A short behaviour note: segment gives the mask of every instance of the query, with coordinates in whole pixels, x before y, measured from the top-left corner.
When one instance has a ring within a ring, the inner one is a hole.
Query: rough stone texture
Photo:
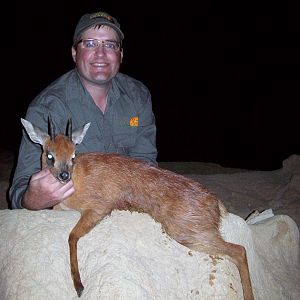
[[[107,217],[90,232],[79,241],[78,251],[80,271],[85,289],[80,299],[166,300],[166,299],[242,299],[242,292],[239,275],[236,267],[226,259],[192,251],[173,240],[162,231],[161,226],[146,214],[115,211]],[[79,212],[54,211],[0,210],[0,294],[2,300],[31,299],[78,299],[73,286],[70,273],[68,243],[68,234],[79,218]],[[289,216],[276,216],[254,225],[249,225],[241,218],[230,213],[222,222],[221,232],[226,240],[244,245],[248,253],[248,258],[255,299],[300,299],[299,284],[300,280],[298,255],[299,249],[299,231],[294,221]]]
[[[245,218],[255,210],[262,211],[271,208],[275,215],[280,214],[289,215],[297,224],[300,229],[300,156],[296,155],[292,155],[287,159],[283,161],[283,168],[272,171],[245,171],[228,174],[212,174],[208,175],[194,174],[187,174],[186,176],[190,177],[206,186],[220,197],[229,211],[242,217]]]

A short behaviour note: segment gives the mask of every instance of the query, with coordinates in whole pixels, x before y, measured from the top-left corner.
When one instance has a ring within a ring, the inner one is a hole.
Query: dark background
[[[299,39],[300,29],[299,6],[296,2],[281,1],[284,3],[237,4],[197,1],[190,5],[187,0],[179,4],[148,1],[85,1],[79,4],[75,1],[43,1],[36,3],[27,2],[2,11],[2,79],[1,92],[2,98],[0,132],[1,146],[17,150],[21,132],[20,117],[24,117],[29,102],[48,84],[73,67],[71,48],[73,32],[78,19],[86,12],[106,11],[117,18],[125,35],[124,46],[124,61],[120,70],[146,83],[152,94],[153,107],[157,123],[158,161],[195,161],[219,163],[224,166],[265,170],[280,169],[283,160],[293,154],[300,154],[299,123],[299,62],[300,46]]]

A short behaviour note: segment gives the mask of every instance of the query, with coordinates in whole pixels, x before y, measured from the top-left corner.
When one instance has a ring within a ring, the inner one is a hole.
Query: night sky
[[[79,18],[83,13],[104,10],[117,18],[125,35],[124,46],[124,60],[120,71],[137,78],[147,85],[152,94],[153,108],[156,117],[158,157],[158,161],[196,161],[217,163],[229,167],[268,170],[280,168],[283,160],[294,153],[300,155],[299,115],[300,59],[300,31],[299,4],[285,1],[281,4],[234,5],[197,1],[192,5],[185,1],[180,5],[170,4],[168,8],[162,8],[154,1],[139,1],[134,4],[129,1],[85,1],[79,6],[76,1],[70,1],[68,6],[64,1],[41,1],[36,4],[16,6],[7,13],[11,21],[2,26],[2,66],[4,81],[1,86],[2,96],[2,113],[0,131],[1,145],[13,149],[18,148],[21,131],[20,117],[24,117],[29,102],[45,87],[58,77],[72,68],[71,48],[73,32]]]

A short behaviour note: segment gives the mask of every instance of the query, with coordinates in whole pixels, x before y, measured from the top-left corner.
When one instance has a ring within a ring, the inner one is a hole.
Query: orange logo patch
[[[138,125],[138,120],[139,122],[138,116],[133,116],[135,117],[131,117],[129,123],[130,126],[133,127],[137,127]]]

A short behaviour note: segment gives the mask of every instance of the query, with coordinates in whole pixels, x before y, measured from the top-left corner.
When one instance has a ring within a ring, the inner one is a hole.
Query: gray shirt
[[[76,70],[74,69],[63,75],[41,92],[29,105],[25,119],[47,132],[48,128],[48,118],[50,114],[55,126],[56,133],[65,133],[68,118],[71,118],[73,130],[91,121],[91,124],[82,142],[76,149],[78,153],[87,152],[112,152],[144,160],[153,165],[157,165],[156,132],[155,118],[152,109],[151,95],[147,87],[140,82],[119,72],[113,80],[108,95],[108,100],[104,114],[97,106],[81,82]],[[23,194],[27,187],[31,175],[41,169],[40,159],[42,150],[41,146],[32,142],[23,129],[23,134],[19,150],[18,160],[13,180],[9,193],[12,208],[22,208],[21,201]]]

